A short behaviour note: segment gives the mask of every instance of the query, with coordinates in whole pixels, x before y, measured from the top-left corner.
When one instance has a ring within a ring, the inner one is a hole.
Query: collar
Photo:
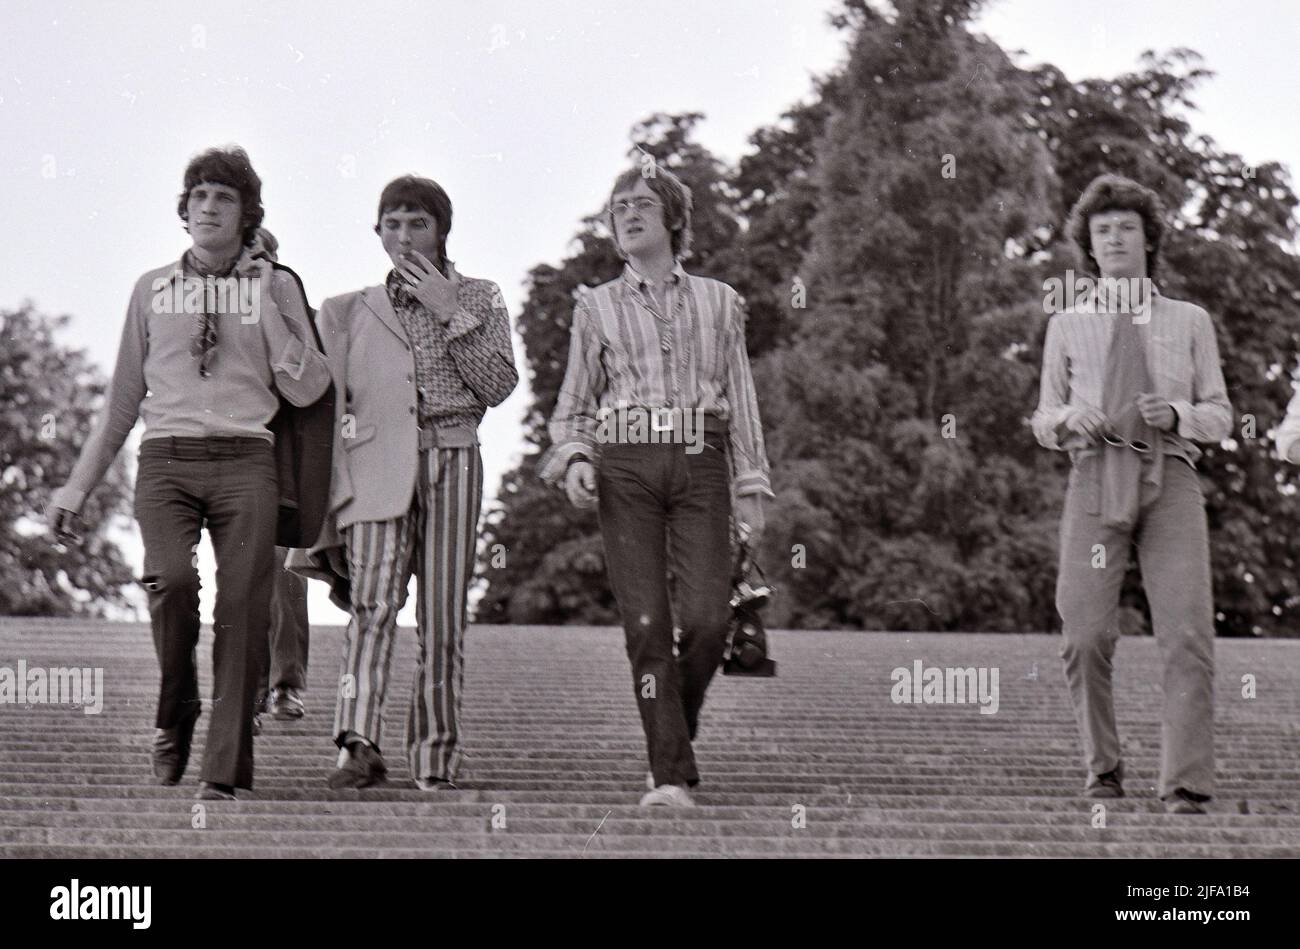
[[[251,276],[260,275],[263,269],[261,261],[252,257],[250,248],[244,246],[239,256],[235,261],[231,271],[223,275],[215,275],[223,278],[233,276]],[[167,281],[172,283],[187,276],[196,277],[200,279],[207,279],[189,264],[189,253],[187,249],[171,266]],[[267,266],[271,266],[268,260]]]
[[[1113,312],[1139,312],[1149,302],[1153,303],[1162,298],[1159,288],[1151,278],[1142,278],[1140,283],[1108,288],[1104,278],[1095,277],[1085,291],[1077,298],[1076,309],[1082,312],[1107,314]]]
[[[622,277],[626,284],[643,292],[649,288],[651,280],[635,269],[630,262],[626,262],[623,270]],[[678,259],[666,279],[667,283],[677,285],[683,283],[687,275]]]
[[[395,310],[402,309],[423,309],[422,305],[417,300],[406,285],[404,280],[394,268],[387,273],[384,283],[384,287],[389,299]]]

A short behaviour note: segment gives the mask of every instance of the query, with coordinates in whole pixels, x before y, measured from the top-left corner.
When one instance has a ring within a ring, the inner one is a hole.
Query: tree
[[[68,325],[68,317],[51,319],[26,304],[17,309],[0,311],[0,330],[5,340],[0,352],[0,501],[0,615],[103,615],[107,607],[128,607],[122,588],[134,581],[118,547],[105,536],[112,520],[129,512],[128,495],[121,460],[111,468],[99,489],[88,498],[83,511],[89,528],[82,544],[69,544],[62,552],[55,547],[43,520],[51,491],[66,481],[94,418],[94,408],[105,385],[82,351],[63,348],[54,340],[55,331]]]
[[[752,362],[788,341],[793,329],[792,310],[802,308],[806,288],[794,280],[798,264],[807,251],[810,225],[818,207],[818,193],[812,173],[816,157],[816,146],[840,91],[834,74],[817,81],[814,100],[791,107],[776,124],[759,129],[748,139],[754,150],[743,156],[730,180],[735,210],[744,225],[733,244],[719,252],[727,280],[745,298],[747,347]]]
[[[1047,510],[1052,488],[1025,428],[1023,407],[1036,393],[1038,364],[1026,343],[1042,304],[1029,247],[1033,233],[1052,220],[1054,182],[1045,148],[1023,121],[1029,105],[1018,72],[994,44],[969,35],[964,25],[972,4],[901,2],[891,23],[869,14],[855,39],[840,87],[851,91],[828,118],[816,157],[817,210],[799,275],[807,288],[807,309],[798,315],[792,344],[769,355],[758,371],[778,499],[764,554],[784,591],[774,621],[799,626],[846,626],[894,629],[1008,629],[1051,620],[1053,527]]]

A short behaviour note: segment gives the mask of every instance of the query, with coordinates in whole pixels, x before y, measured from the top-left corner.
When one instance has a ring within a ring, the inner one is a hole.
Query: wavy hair
[[[183,181],[183,190],[178,199],[178,214],[188,229],[188,200],[193,189],[204,182],[223,185],[236,189],[241,200],[241,229],[243,246],[251,245],[264,218],[264,210],[261,199],[261,180],[252,167],[249,157],[241,147],[233,146],[208,148],[192,159],[185,170]]]
[[[1165,228],[1165,207],[1156,192],[1129,178],[1108,172],[1099,176],[1089,183],[1072,208],[1067,219],[1066,234],[1081,251],[1081,263],[1085,270],[1095,276],[1099,275],[1099,268],[1092,254],[1092,244],[1089,223],[1091,216],[1109,211],[1128,210],[1137,212],[1142,218],[1147,251],[1147,273],[1153,277],[1156,273],[1161,243]]]

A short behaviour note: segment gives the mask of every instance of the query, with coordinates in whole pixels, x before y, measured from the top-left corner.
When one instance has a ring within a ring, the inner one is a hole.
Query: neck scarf
[[[1139,394],[1153,389],[1146,360],[1145,346],[1140,328],[1132,314],[1119,312],[1110,317],[1114,322],[1106,366],[1102,408],[1108,419],[1112,439],[1120,444],[1103,443],[1101,449],[1101,514],[1104,527],[1128,530],[1135,525],[1140,505],[1141,485],[1144,480],[1158,485],[1162,463],[1163,447],[1162,433],[1150,426],[1143,420],[1137,404]],[[1147,452],[1139,452],[1133,445],[1150,446]]]
[[[209,295],[206,291],[203,295],[205,303],[204,311],[196,320],[190,346],[191,355],[199,360],[199,375],[206,379],[211,373],[210,367],[215,355],[215,350],[217,343],[217,318],[206,306]],[[238,255],[228,266],[220,270],[208,268],[201,264],[193,253],[187,250],[182,259],[182,272],[187,275],[192,273],[204,278],[213,277],[225,278],[233,275],[240,260]]]

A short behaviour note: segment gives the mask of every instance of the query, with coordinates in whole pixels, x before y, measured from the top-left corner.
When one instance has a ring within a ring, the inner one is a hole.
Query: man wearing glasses
[[[1213,607],[1204,498],[1194,464],[1202,454],[1196,443],[1218,443],[1229,437],[1233,423],[1211,318],[1201,307],[1161,296],[1149,279],[1157,267],[1164,213],[1156,193],[1120,175],[1102,175],[1089,184],[1072,209],[1067,227],[1090,274],[1100,276],[1096,292],[1080,306],[1050,316],[1044,347],[1040,402],[1031,422],[1036,438],[1045,448],[1070,451],[1072,465],[1062,518],[1056,603],[1063,625],[1062,659],[1089,771],[1084,794],[1094,798],[1122,797],[1124,771],[1114,713],[1111,678],[1118,603],[1131,546],[1135,544],[1163,666],[1164,703],[1159,794],[1172,814],[1203,814],[1213,789]]]
[[[764,496],[772,496],[757,404],[746,349],[742,300],[730,286],[685,272],[680,263],[690,243],[691,194],[688,188],[664,168],[620,174],[611,192],[610,225],[626,266],[618,279],[581,293],[573,315],[567,371],[549,427],[552,446],[538,468],[541,478],[563,488],[577,509],[598,508],[609,578],[622,615],[635,695],[647,740],[651,772],[641,805],[694,806],[689,790],[699,782],[692,746],[705,693],[724,651],[730,589],[730,518],[734,507],[738,532],[754,544],[764,528]],[[674,613],[682,632],[674,659]]]
[[[163,785],[176,785],[184,774],[201,705],[195,655],[200,626],[196,547],[206,524],[215,552],[217,588],[214,612],[213,691],[199,798],[233,799],[236,789],[253,787],[253,715],[262,665],[257,637],[266,636],[279,498],[270,422],[283,398],[302,407],[323,396],[330,383],[329,368],[315,342],[299,286],[290,275],[252,258],[250,249],[263,216],[260,181],[242,148],[203,151],[187,167],[177,210],[193,242],[179,261],[142,275],[132,295],[105,407],[68,480],[52,497],[49,514],[57,536],[73,538],[85,498],[100,481],[139,417],[144,421],[134,505],[145,549],[144,577],[161,677],[153,756],[154,775]]]

